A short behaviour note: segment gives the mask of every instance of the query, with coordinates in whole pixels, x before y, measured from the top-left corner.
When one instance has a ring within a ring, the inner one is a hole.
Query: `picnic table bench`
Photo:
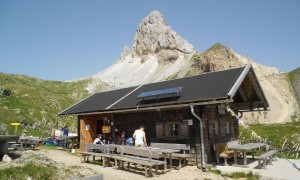
[[[38,143],[38,142],[40,139],[39,137],[25,136],[24,137],[20,137],[19,142],[20,140],[21,146],[22,147],[26,150],[27,148],[28,145],[30,149],[35,149],[35,148]]]
[[[273,156],[275,157],[275,161],[277,161],[277,154],[278,150],[274,149],[273,150],[269,150],[269,151],[265,153],[260,155],[261,156],[256,157],[256,158],[258,161],[258,166],[261,168],[266,169],[266,165],[269,163],[270,164],[272,164]]]
[[[128,170],[130,170],[130,163],[134,163],[139,165],[144,166],[145,177],[149,176],[148,175],[148,168],[149,170],[150,175],[152,175],[152,168],[155,167],[155,171],[157,175],[158,171],[158,166],[161,165],[164,167],[162,172],[164,173],[166,169],[166,162],[158,160],[159,158],[159,152],[147,148],[139,147],[123,146],[119,145],[118,147],[117,145],[117,151],[121,154],[117,156],[114,156],[115,162],[115,167],[117,170],[118,166],[124,168],[124,162],[128,162]]]
[[[252,159],[254,159],[254,150],[257,149],[261,150],[261,148],[263,148],[267,145],[263,143],[248,143],[246,144],[240,144],[232,146],[231,149],[234,150],[234,164],[232,165],[236,166],[245,167],[243,168],[248,167],[247,164],[247,154],[245,154],[249,151],[252,151]],[[237,164],[237,151],[239,151],[243,153],[244,161],[243,165],[241,166]]]
[[[179,161],[178,169],[182,167],[182,159],[184,165],[187,165],[187,159],[192,157],[192,155],[187,152],[190,151],[190,145],[188,144],[184,144],[166,143],[152,143],[151,142],[150,147],[160,148],[176,150],[182,151],[182,153],[170,153],[169,155],[167,154],[162,154],[162,157],[166,159],[167,158],[171,159],[170,160],[170,165],[172,168],[172,159],[178,159]]]
[[[4,155],[8,153],[10,153],[8,152],[13,149],[10,148],[10,142],[12,141],[16,142],[17,140],[18,142],[19,136],[13,135],[0,135],[0,155]]]
[[[102,145],[98,144],[86,143],[85,150],[84,152],[81,152],[81,163],[88,161],[89,161],[89,156],[93,156],[93,161],[94,161],[96,156],[102,157],[101,158],[103,162],[103,167],[105,167],[107,163],[108,167],[110,164],[110,159],[117,155],[113,154],[114,150],[115,152],[115,147],[110,145]]]

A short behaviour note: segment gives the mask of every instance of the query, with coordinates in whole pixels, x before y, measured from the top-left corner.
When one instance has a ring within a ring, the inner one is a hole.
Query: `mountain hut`
[[[80,150],[83,151],[86,143],[92,143],[98,133],[104,134],[104,138],[112,143],[112,137],[113,133],[116,128],[127,133],[127,136],[131,136],[136,128],[137,130],[142,123],[145,127],[145,131],[148,143],[157,142],[189,144],[194,158],[189,160],[201,165],[203,155],[205,163],[211,163],[216,160],[213,145],[220,142],[226,142],[238,138],[239,134],[238,118],[245,112],[260,110],[268,110],[269,105],[259,82],[251,65],[249,64],[243,67],[213,72],[203,74],[179,79],[153,83],[96,93],[59,113],[59,115],[77,115],[78,119],[78,134],[80,145]],[[204,151],[200,152],[203,146]]]

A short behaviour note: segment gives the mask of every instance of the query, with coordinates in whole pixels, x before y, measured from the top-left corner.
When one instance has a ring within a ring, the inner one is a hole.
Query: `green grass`
[[[292,83],[294,83],[299,79],[300,73],[300,67],[288,73],[290,79]]]
[[[243,143],[245,143],[251,140],[251,141],[255,141],[255,139],[251,139],[251,133],[250,129],[257,133],[260,136],[265,139],[267,139],[267,141],[270,145],[270,148],[275,148],[281,150],[283,144],[286,139],[287,139],[286,147],[287,147],[291,149],[294,149],[292,148],[295,143],[300,143],[298,139],[300,130],[300,121],[294,121],[289,123],[281,124],[268,124],[270,125],[262,124],[250,124],[248,129],[246,129],[240,126],[240,130],[241,134],[240,139]],[[296,158],[290,153],[284,152],[280,152],[277,156],[284,158]]]
[[[253,174],[253,172],[251,171],[246,173],[244,172],[235,172],[228,174],[222,174],[222,172],[220,170],[216,169],[210,167],[208,170],[210,172],[215,174],[220,175],[224,177],[229,177],[235,179],[244,178],[248,180],[257,180],[259,179],[259,175],[257,174]]]
[[[286,138],[287,140],[297,142],[298,140],[292,136],[300,132],[300,124],[299,120],[298,122],[294,121],[296,122],[291,122],[283,124],[251,124],[249,125],[250,129],[251,129],[263,138],[268,138],[268,142],[270,142],[273,147],[280,148],[285,140]],[[248,130],[240,126],[241,138],[242,139],[251,139],[251,132]]]
[[[48,167],[37,165],[29,164],[22,167],[12,167],[4,169],[0,169],[0,175],[1,173],[0,180],[6,180],[25,179],[29,177],[33,178],[31,179],[47,180],[52,179],[56,179],[57,173],[57,168],[53,166],[46,166]]]
[[[300,91],[299,87],[300,83],[299,84],[300,76],[300,67],[288,73],[289,78],[292,86],[295,92],[297,99],[298,104],[300,107]]]
[[[50,135],[52,128],[57,128],[65,124],[69,125],[69,129],[73,132],[77,130],[77,122],[75,116],[57,116],[58,113],[63,110],[89,95],[85,88],[91,80],[89,79],[72,82],[46,81],[28,76],[0,73],[0,89],[6,89],[11,90],[13,96],[6,96],[0,95],[0,134],[14,134],[14,127],[11,126],[10,123],[24,120],[31,125],[35,124],[38,128],[34,130],[30,128],[25,129],[28,131],[27,135],[47,137]],[[96,88],[99,90],[107,88],[108,84],[103,83]],[[18,134],[20,135],[24,127],[18,127]]]
[[[212,51],[220,49],[228,48],[226,47],[220,43],[217,43],[215,44],[204,52]]]
[[[187,71],[184,77],[187,77],[200,74],[203,72],[197,69],[191,69]]]
[[[179,72],[176,73],[167,77],[166,80],[173,80],[178,78]]]
[[[253,172],[251,171],[246,173],[244,172],[235,172],[228,174],[221,175],[224,177],[229,177],[235,179],[244,178],[248,180],[257,180],[259,179],[259,175],[257,174],[253,174]]]

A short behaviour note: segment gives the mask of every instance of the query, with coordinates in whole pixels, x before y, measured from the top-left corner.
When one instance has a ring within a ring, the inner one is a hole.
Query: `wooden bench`
[[[81,152],[81,161],[82,163],[88,161],[89,161],[89,156],[93,156],[93,161],[95,161],[95,158],[96,156],[101,157],[101,158],[103,162],[103,167],[105,167],[107,163],[109,167],[110,163],[110,159],[115,157],[116,156],[118,155],[112,153],[115,151],[115,147],[108,145],[104,145],[96,144],[86,143],[85,150],[84,152]]]
[[[218,159],[223,158],[224,160],[224,165],[227,166],[228,166],[227,161],[228,158],[230,158],[234,157],[234,151],[229,149],[229,147],[233,146],[237,143],[239,142],[237,141],[231,141],[229,142],[219,143],[214,145],[215,147],[217,163],[218,165],[220,162],[220,160]]]
[[[150,146],[152,147],[159,148],[170,149],[179,150],[183,152],[181,153],[172,153],[172,159],[178,159],[179,161],[178,169],[182,167],[182,159],[184,165],[187,165],[187,159],[192,157],[191,153],[190,155],[189,153],[190,149],[190,145],[188,144],[184,144],[166,143],[151,143]],[[169,156],[165,154],[161,155],[165,158],[169,158]]]
[[[119,154],[121,155],[117,156],[114,157],[115,161],[115,167],[117,170],[118,166],[124,168],[124,162],[128,162],[128,170],[130,170],[130,163],[134,163],[139,165],[144,166],[145,177],[149,176],[148,175],[148,168],[149,170],[150,175],[152,175],[152,167],[155,167],[156,173],[157,175],[158,171],[158,166],[161,165],[163,166],[163,173],[165,172],[166,168],[166,162],[158,160],[156,159],[159,159],[159,152],[151,150],[152,149],[147,149],[140,147],[123,146],[119,145],[121,146],[117,146],[117,152],[121,153]]]
[[[275,156],[275,161],[277,161],[277,154],[278,150],[274,149],[275,150],[269,150],[269,151],[265,153],[260,155],[261,156],[256,157],[257,161],[258,159],[258,164],[259,168],[261,168],[266,169],[266,165],[268,164],[272,164],[273,156],[274,155],[275,155],[274,158]]]
[[[41,138],[37,137],[26,136],[24,137],[20,137],[19,142],[20,140],[21,146],[22,147],[26,150],[28,145],[29,147],[29,148],[34,150],[40,139]]]

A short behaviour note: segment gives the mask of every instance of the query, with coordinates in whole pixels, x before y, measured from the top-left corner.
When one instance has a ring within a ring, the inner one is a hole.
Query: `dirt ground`
[[[224,179],[223,177],[209,172],[203,172],[195,166],[187,166],[182,168],[178,170],[174,169],[168,169],[167,173],[162,174],[160,170],[157,176],[154,172],[152,177],[145,178],[143,171],[135,171],[135,169],[130,170],[130,171],[122,169],[117,170],[112,167],[104,167],[100,165],[89,163],[80,163],[80,154],[73,154],[68,151],[62,150],[52,149],[48,149],[42,148],[42,149],[22,151],[17,151],[11,154],[13,161],[11,162],[0,162],[0,169],[15,166],[17,166],[31,162],[38,164],[43,164],[45,165],[50,164],[58,167],[61,171],[60,176],[56,179],[75,179],[79,177],[92,175],[97,174],[103,174],[104,180],[124,180],[131,179],[129,180],[151,179],[155,180],[156,179],[189,180],[212,179],[216,180],[220,179]]]

